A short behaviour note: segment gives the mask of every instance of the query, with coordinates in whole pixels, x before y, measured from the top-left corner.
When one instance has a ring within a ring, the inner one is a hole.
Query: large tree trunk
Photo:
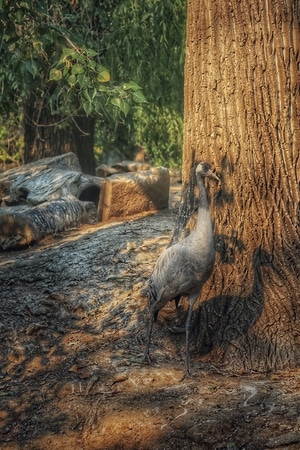
[[[59,115],[52,115],[49,105],[46,105],[43,99],[39,99],[34,92],[27,101],[24,110],[24,138],[25,142],[24,157],[24,162],[28,163],[39,160],[43,158],[59,155],[70,152],[75,153],[79,160],[83,172],[94,176],[95,172],[96,163],[93,150],[94,148],[94,140],[95,120],[91,117],[87,117],[84,112],[80,115],[74,117],[71,123],[64,122]]]
[[[298,216],[299,210],[299,85],[297,81],[297,66],[299,54],[299,3],[295,0],[288,0],[284,3],[265,0],[234,0],[230,2],[188,0],[187,43],[185,77],[185,133],[183,165],[183,199],[174,236],[178,237],[194,207],[192,170],[197,161],[206,160],[216,168],[222,180],[221,187],[210,187],[211,211],[215,225],[217,260],[213,274],[202,292],[202,302],[195,315],[195,332],[199,351],[220,358],[234,370],[269,370],[296,366],[300,363],[299,240]]]

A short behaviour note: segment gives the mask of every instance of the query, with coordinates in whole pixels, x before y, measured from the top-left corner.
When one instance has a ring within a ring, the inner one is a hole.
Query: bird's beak
[[[213,178],[219,182],[220,182],[220,180],[215,173],[211,170],[210,169],[207,173],[207,176],[211,177],[212,178]]]

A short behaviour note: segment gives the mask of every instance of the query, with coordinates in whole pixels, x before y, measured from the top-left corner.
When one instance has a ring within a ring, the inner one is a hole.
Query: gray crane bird
[[[205,162],[201,162],[196,169],[196,174],[199,192],[199,199],[198,214],[195,228],[187,237],[180,241],[165,249],[158,259],[155,266],[149,281],[148,302],[150,317],[144,360],[151,364],[149,351],[153,324],[156,320],[160,309],[166,305],[168,301],[175,300],[177,305],[181,296],[187,296],[189,301],[189,308],[185,326],[186,336],[186,349],[185,370],[183,378],[191,376],[190,371],[189,341],[190,339],[190,325],[193,307],[197,299],[200,295],[202,287],[211,274],[215,259],[214,243],[212,222],[209,210],[206,188],[204,182],[204,177],[210,177],[220,181],[219,179],[212,171],[209,164]]]

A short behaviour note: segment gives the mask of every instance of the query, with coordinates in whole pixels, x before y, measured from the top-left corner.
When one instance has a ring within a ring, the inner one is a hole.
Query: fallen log
[[[72,153],[68,153],[51,158],[47,158],[7,171],[0,175],[0,200],[1,206],[11,206],[25,203],[31,206],[35,206],[50,200],[71,194],[78,198],[88,201],[93,201],[97,206],[103,180],[101,178],[88,175],[81,172],[80,166],[76,155]]]
[[[48,234],[60,232],[66,229],[76,227],[87,220],[89,205],[79,200],[71,194],[61,198],[46,202],[41,205],[29,208],[20,207],[6,208],[4,213],[0,215],[0,248],[4,250],[14,250],[29,246],[45,237]]]
[[[96,208],[98,204],[103,179],[82,173],[76,154],[68,153],[51,158],[47,158],[9,170],[0,175],[0,249],[4,250],[17,249],[30,245],[49,234],[59,232],[86,222],[96,221]]]

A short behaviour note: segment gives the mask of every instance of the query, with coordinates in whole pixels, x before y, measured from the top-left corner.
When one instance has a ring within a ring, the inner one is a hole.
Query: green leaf
[[[90,88],[89,94],[92,100],[94,100],[97,94],[97,89],[95,88],[91,89]]]
[[[83,108],[87,116],[88,116],[93,112],[93,108],[92,104],[88,101],[84,101],[83,104]]]
[[[92,49],[87,49],[86,52],[88,56],[93,57],[99,54],[98,52]]]
[[[121,103],[121,99],[116,97],[115,97],[111,99],[111,104],[119,108],[120,108]]]
[[[62,71],[57,69],[51,69],[50,74],[50,80],[54,81],[58,81],[62,79]]]
[[[132,90],[134,91],[141,90],[141,87],[136,84],[135,82],[131,81],[127,83],[124,83],[122,86],[124,90]]]
[[[79,83],[81,88],[88,88],[91,82],[89,77],[87,77],[85,73],[81,73],[77,75],[77,80]]]
[[[100,82],[106,82],[110,81],[110,74],[108,70],[104,68],[100,70],[98,74],[97,79]]]
[[[122,100],[120,104],[120,108],[123,113],[124,113],[125,117],[126,117],[130,109],[130,107],[129,103],[123,100]]]
[[[107,86],[103,85],[99,85],[98,87],[97,85],[97,92],[107,92],[109,88]]]
[[[35,78],[35,77],[38,73],[38,66],[36,62],[37,61],[32,60],[28,60],[24,62],[24,66],[25,65],[27,71]]]
[[[65,46],[62,50],[62,57],[65,59],[69,57],[72,59],[75,59],[78,54],[74,49],[66,47]]]
[[[78,64],[74,64],[72,67],[71,72],[72,70],[72,74],[79,74],[84,73],[84,67],[82,65]]]
[[[67,80],[69,84],[74,86],[76,84],[77,80],[77,79],[76,75],[72,74],[67,78]]]
[[[96,70],[97,63],[93,60],[88,60],[86,61],[88,69],[92,70],[92,71]]]
[[[92,100],[89,94],[89,93],[88,89],[83,89],[82,92],[83,97],[91,104],[92,102]]]
[[[147,101],[143,94],[140,90],[133,92],[133,98],[134,102],[139,103],[147,103]]]

